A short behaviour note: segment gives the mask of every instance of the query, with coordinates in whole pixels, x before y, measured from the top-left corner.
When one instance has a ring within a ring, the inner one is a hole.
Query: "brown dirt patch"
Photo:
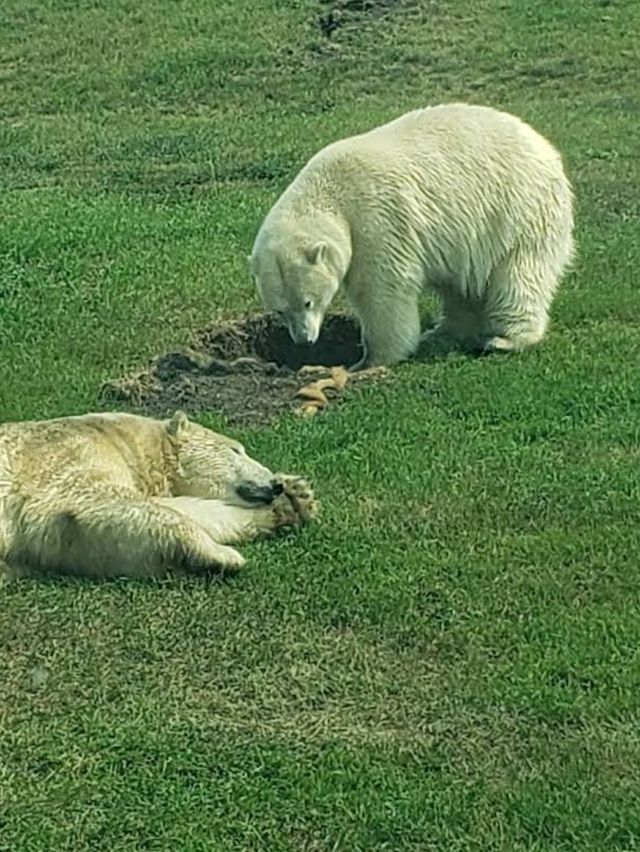
[[[355,319],[343,314],[334,314],[326,318],[320,338],[314,346],[295,346],[286,329],[271,315],[252,316],[224,323],[201,332],[192,346],[157,357],[146,368],[126,377],[106,382],[101,393],[103,399],[125,404],[138,412],[163,417],[180,408],[188,412],[215,411],[224,415],[230,423],[246,425],[267,424],[285,412],[298,411],[306,404],[306,415],[310,415],[308,402],[295,396],[299,390],[318,380],[331,379],[333,367],[353,365],[361,356],[359,327]],[[318,410],[350,393],[353,387],[367,379],[378,378],[386,374],[385,369],[345,375],[340,382],[322,382],[326,402]]]

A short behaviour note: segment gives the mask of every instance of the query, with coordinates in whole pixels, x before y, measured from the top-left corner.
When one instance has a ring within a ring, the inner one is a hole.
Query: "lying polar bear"
[[[143,577],[163,575],[171,567],[194,572],[241,569],[246,560],[230,545],[268,534],[280,528],[300,525],[312,519],[315,508],[311,489],[304,478],[276,475],[249,457],[239,443],[188,420],[187,415],[178,411],[171,419],[163,421],[127,414],[90,414],[38,422],[8,423],[0,426],[0,565],[11,575],[39,572],[73,573],[98,578],[118,576]]]

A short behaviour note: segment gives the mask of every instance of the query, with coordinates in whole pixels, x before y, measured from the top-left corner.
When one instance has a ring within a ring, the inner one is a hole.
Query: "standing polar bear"
[[[311,344],[317,340],[325,313],[341,284],[360,321],[365,356],[355,367],[395,364],[414,353],[420,342],[418,296],[425,283],[440,296],[443,316],[430,334],[478,350],[518,350],[538,342],[545,333],[551,299],[573,253],[573,197],[558,151],[546,140],[517,117],[485,107],[453,103],[416,110],[371,131],[329,145],[314,156],[270,210],[256,238],[249,264],[266,309],[283,315],[294,343]]]
[[[37,422],[8,423],[0,426],[0,565],[11,575],[41,571],[79,574],[100,578],[115,576],[160,576],[172,567],[197,572],[242,568],[245,559],[230,545],[309,521],[316,511],[309,483],[298,477],[276,475],[249,457],[239,443],[188,420],[185,414],[178,411],[171,419],[163,421],[126,414],[94,414]]]

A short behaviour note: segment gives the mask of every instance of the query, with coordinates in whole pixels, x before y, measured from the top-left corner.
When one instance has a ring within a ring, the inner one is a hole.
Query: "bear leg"
[[[478,342],[480,348],[486,351],[518,351],[538,343],[545,335],[549,319],[548,313],[566,258],[550,256],[532,250],[519,248],[493,270],[488,283],[484,314],[483,330]]]
[[[360,322],[364,354],[360,361],[350,369],[354,371],[377,366],[392,366],[408,358],[416,352],[420,339],[420,322],[417,293],[412,288],[409,292],[399,293],[391,293],[381,300],[376,299],[375,291],[367,294],[368,298],[359,297],[351,300]]]
[[[274,499],[270,504],[252,507],[231,505],[219,500],[212,500],[181,496],[177,497],[155,498],[155,502],[172,509],[197,523],[216,542],[224,545],[249,541],[282,528],[298,526],[307,523],[315,516],[316,510],[313,492],[308,482],[300,477],[279,474],[276,478],[283,484],[283,493]]]
[[[269,504],[252,507],[231,505],[219,500],[204,499],[185,496],[158,498],[157,502],[188,518],[199,526],[218,544],[227,545],[249,541],[275,531],[278,527],[287,525],[286,520],[282,517],[281,504],[282,495]],[[291,515],[295,514],[289,504]]]
[[[6,562],[38,571],[78,574],[97,578],[162,576],[170,567],[199,572],[239,569],[245,564],[244,558],[234,549],[217,543],[197,524],[169,508],[138,497],[97,495],[93,491],[75,495],[47,495],[46,500],[30,500],[24,510]]]

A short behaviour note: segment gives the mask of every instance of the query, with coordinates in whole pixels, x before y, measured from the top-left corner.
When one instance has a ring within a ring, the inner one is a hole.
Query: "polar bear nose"
[[[315,343],[317,339],[317,335],[312,332],[304,330],[294,330],[290,332],[293,342],[297,345],[311,345]]]
[[[290,335],[295,345],[305,345],[310,343],[310,337],[308,333],[304,331],[296,329],[290,329]]]
[[[236,488],[236,492],[241,499],[250,503],[256,503],[269,504],[279,495],[283,492],[283,487],[282,483],[273,480],[267,485],[260,484],[253,481],[245,481],[240,483]]]

